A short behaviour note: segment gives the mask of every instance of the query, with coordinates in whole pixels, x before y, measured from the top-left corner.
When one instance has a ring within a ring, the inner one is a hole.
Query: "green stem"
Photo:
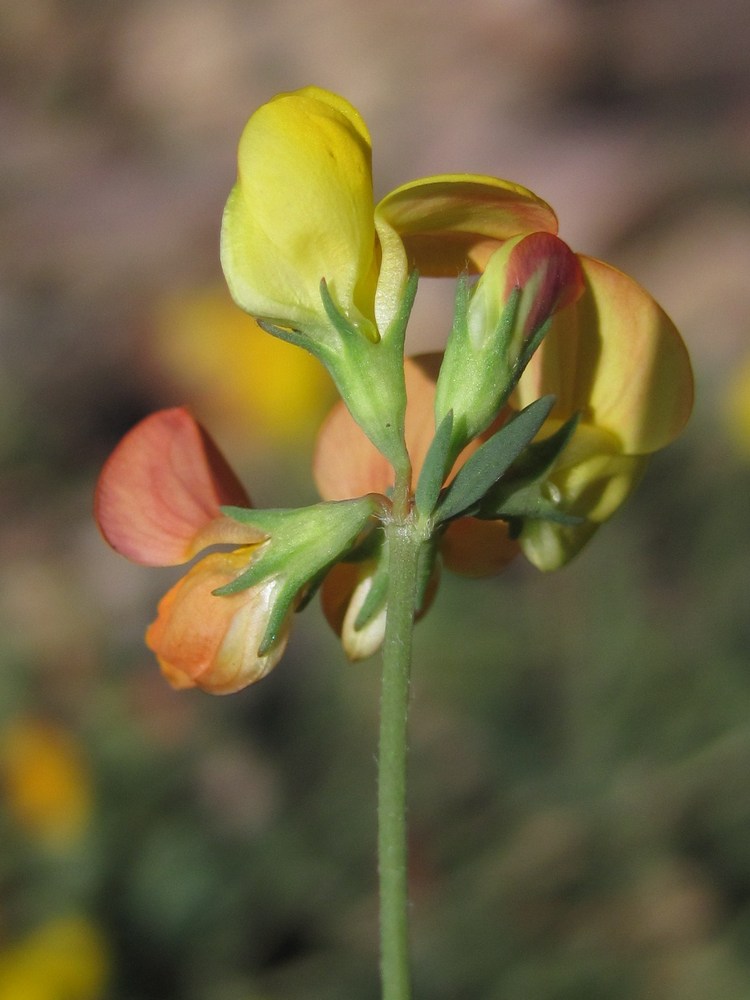
[[[416,598],[420,535],[405,503],[394,510],[394,519],[385,526],[389,557],[388,611],[383,651],[379,761],[378,766],[378,850],[380,893],[381,969],[382,1000],[409,1000],[411,993],[408,930],[407,829],[406,806],[407,725],[412,637]]]

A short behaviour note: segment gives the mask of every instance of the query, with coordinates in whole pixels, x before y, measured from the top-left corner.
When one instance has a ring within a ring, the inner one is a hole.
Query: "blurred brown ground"
[[[663,509],[649,538],[673,527],[664,551],[670,573],[694,552],[705,553],[707,576],[680,582],[650,567],[624,600],[659,617],[664,648],[682,641],[681,623],[700,621],[707,605],[727,608],[748,581],[738,561],[727,573],[720,566],[720,530],[708,510],[721,483],[725,511],[748,502],[725,467],[736,461],[722,422],[727,386],[750,354],[750,66],[745,0],[508,0],[348,2],[344,0],[140,0],[1,0],[0,19],[0,549],[2,553],[0,722],[24,713],[60,720],[86,743],[100,781],[97,873],[71,895],[95,915],[127,863],[109,841],[110,780],[132,765],[131,796],[165,755],[182,745],[187,769],[227,822],[262,832],[286,795],[288,829],[294,829],[294,761],[272,766],[274,708],[292,725],[284,700],[294,679],[240,697],[262,708],[219,707],[163,689],[139,636],[167,577],[131,567],[106,550],[89,518],[90,494],[99,466],[120,435],[144,412],[184,400],[185,388],[153,350],[154,319],[164,299],[219,285],[218,232],[223,204],[234,178],[236,141],[250,112],[275,93],[313,83],[338,91],[359,107],[373,135],[376,196],[416,176],[455,171],[494,174],[530,187],[555,207],[564,240],[635,275],[672,315],[694,354],[699,401],[686,446],[701,487],[673,523]],[[565,887],[592,834],[588,812],[552,801],[519,812],[518,828],[502,840],[504,855],[469,864],[479,914],[512,905],[527,949],[547,934],[571,954],[650,955],[645,985],[615,985],[605,996],[685,1000],[750,996],[750,972],[737,966],[733,887],[663,843],[652,859],[641,859],[638,830],[623,852],[640,860],[629,883],[559,914],[538,884],[514,897],[514,879],[546,877]],[[295,503],[310,490],[306,455],[268,456],[250,435],[223,441],[263,505]],[[446,792],[460,803],[483,752],[464,747],[472,698],[452,717],[434,705],[416,725],[417,760],[434,765],[430,742],[441,732],[467,756]],[[16,877],[12,850],[0,874],[0,948],[55,908],[43,893],[23,895],[29,861]],[[611,785],[623,817],[630,794],[660,831],[681,828],[659,812],[657,780],[633,760]],[[451,292],[426,284],[416,308],[412,347],[439,346],[450,324]],[[515,970],[503,987],[489,961],[479,998],[567,998],[564,986]],[[143,927],[125,910],[107,930],[117,968],[142,945]],[[358,919],[330,934],[370,956],[371,899],[359,910],[344,893]],[[262,996],[295,995],[271,944],[257,948],[255,969],[271,969]],[[111,994],[119,1000],[194,995],[171,984],[168,961],[157,993],[119,981]],[[211,993],[197,972],[196,997],[247,998],[251,973],[246,968]],[[292,928],[277,954],[304,957],[316,949],[282,906],[277,925]],[[253,711],[261,759],[223,746],[227,732],[242,734]],[[427,897],[447,906],[451,885],[422,858]],[[125,746],[146,733],[154,756],[142,775]],[[582,654],[583,639],[570,638],[571,657],[601,658],[610,641],[599,624],[601,642]],[[337,709],[371,719],[349,681]],[[315,634],[303,641],[325,659],[339,656],[334,643]],[[628,564],[630,539],[614,530],[611,559]],[[727,772],[719,749],[714,771],[703,759],[702,794],[711,797],[711,774]],[[711,736],[742,741],[728,711]],[[449,920],[443,928],[421,927],[420,947],[455,931]],[[485,871],[510,885],[501,899],[489,898]],[[741,612],[714,612],[712,628],[736,627]],[[249,789],[243,802],[222,784],[229,772]],[[564,590],[539,590],[524,582],[524,597],[543,601]],[[438,997],[462,997],[460,972]],[[750,786],[730,769],[739,799],[750,798]],[[533,794],[518,774],[515,805]],[[588,572],[606,573],[607,558],[594,555]],[[481,639],[484,659],[493,662],[494,637]],[[311,959],[307,982],[328,981]],[[446,679],[431,697],[456,697]],[[731,695],[726,703],[744,704],[750,685]],[[733,633],[732,658],[742,660],[740,637]],[[658,483],[676,471],[668,458]],[[298,495],[283,496],[290,474]],[[709,651],[721,640],[701,634]],[[165,808],[159,796],[142,810]]]

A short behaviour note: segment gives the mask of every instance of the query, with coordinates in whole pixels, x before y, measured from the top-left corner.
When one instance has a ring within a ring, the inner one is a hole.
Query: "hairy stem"
[[[410,1000],[411,982],[408,937],[407,815],[406,787],[407,757],[407,726],[412,637],[417,589],[417,572],[421,540],[412,515],[404,502],[394,506],[393,520],[385,526],[389,557],[388,611],[383,653],[379,760],[378,765],[378,856],[379,862],[382,1000]],[[406,502],[407,491],[402,486],[401,495]]]

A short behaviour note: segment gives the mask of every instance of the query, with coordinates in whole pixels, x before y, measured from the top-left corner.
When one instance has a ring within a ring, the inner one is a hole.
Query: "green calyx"
[[[492,255],[483,274],[472,287],[465,275],[459,280],[452,331],[447,346],[436,389],[435,420],[438,427],[448,412],[453,412],[453,429],[449,453],[453,461],[465,446],[488,428],[506,403],[532,357],[551,328],[555,316],[578,299],[584,287],[579,262],[568,246],[547,232],[511,238]]]
[[[258,547],[247,570],[230,583],[216,590],[216,596],[231,595],[273,579],[277,593],[267,627],[259,648],[259,656],[272,647],[291,607],[309,597],[330,567],[359,545],[363,535],[374,529],[385,514],[385,498],[372,494],[357,499],[319,503],[306,508],[261,510],[227,507],[222,508],[223,513],[239,522],[253,527],[268,536]]]
[[[387,330],[380,335],[376,329],[362,331],[343,313],[332,297],[325,279],[320,282],[320,296],[329,325],[312,336],[304,332],[282,328],[260,320],[261,327],[271,334],[303,348],[315,356],[327,369],[352,416],[372,442],[397,470],[408,470],[409,460],[404,440],[404,422],[406,402],[403,368],[404,338],[418,283],[418,274],[413,272],[406,285],[401,302]]]
[[[453,324],[436,386],[435,413],[436,426],[440,426],[448,412],[453,412],[453,424],[449,452],[451,463],[465,446],[488,427],[512,391],[514,385],[513,368],[508,362],[507,349],[515,319],[519,297],[518,293],[512,294],[502,309],[492,330],[480,339],[473,335],[469,320],[469,309],[480,285],[470,286],[467,276],[463,275],[458,281]]]
[[[579,420],[576,415],[550,437],[538,442],[534,441],[554,405],[554,396],[544,396],[512,417],[467,460],[447,487],[440,489],[451,463],[449,444],[453,422],[450,410],[439,427],[427,454],[415,495],[417,514],[432,530],[458,517],[472,516],[484,519],[502,519],[510,522],[514,534],[518,533],[525,519],[548,520],[564,524],[578,524],[581,519],[565,512],[560,505],[560,499],[547,477],[570,439]]]

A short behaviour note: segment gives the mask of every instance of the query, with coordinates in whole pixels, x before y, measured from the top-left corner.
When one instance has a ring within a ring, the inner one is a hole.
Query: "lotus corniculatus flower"
[[[257,511],[211,440],[185,409],[168,410],[142,421],[120,444],[105,467],[96,493],[96,516],[105,537],[119,552],[152,566],[182,564],[210,548],[166,595],[146,638],[171,683],[219,692],[236,690],[269,672],[284,651],[293,611],[322,582],[323,606],[352,659],[370,655],[383,641],[389,571],[384,528],[398,505],[398,518],[410,518],[424,552],[416,613],[425,612],[436,589],[440,566],[478,577],[498,572],[520,551],[542,571],[564,566],[631,493],[651,454],[677,437],[692,410],[692,377],[687,351],[670,318],[636,282],[606,263],[574,252],[559,237],[554,210],[529,190],[505,180],[475,175],[440,175],[405,184],[374,204],[369,133],[357,110],[336,94],[312,87],[273,98],[251,117],[240,140],[238,179],[227,202],[222,229],[222,262],[231,294],[265,330],[312,352],[329,368],[342,397],[323,426],[315,455],[315,475],[323,502],[297,511]],[[403,361],[404,335],[418,276],[458,278],[455,317],[444,355]]]

